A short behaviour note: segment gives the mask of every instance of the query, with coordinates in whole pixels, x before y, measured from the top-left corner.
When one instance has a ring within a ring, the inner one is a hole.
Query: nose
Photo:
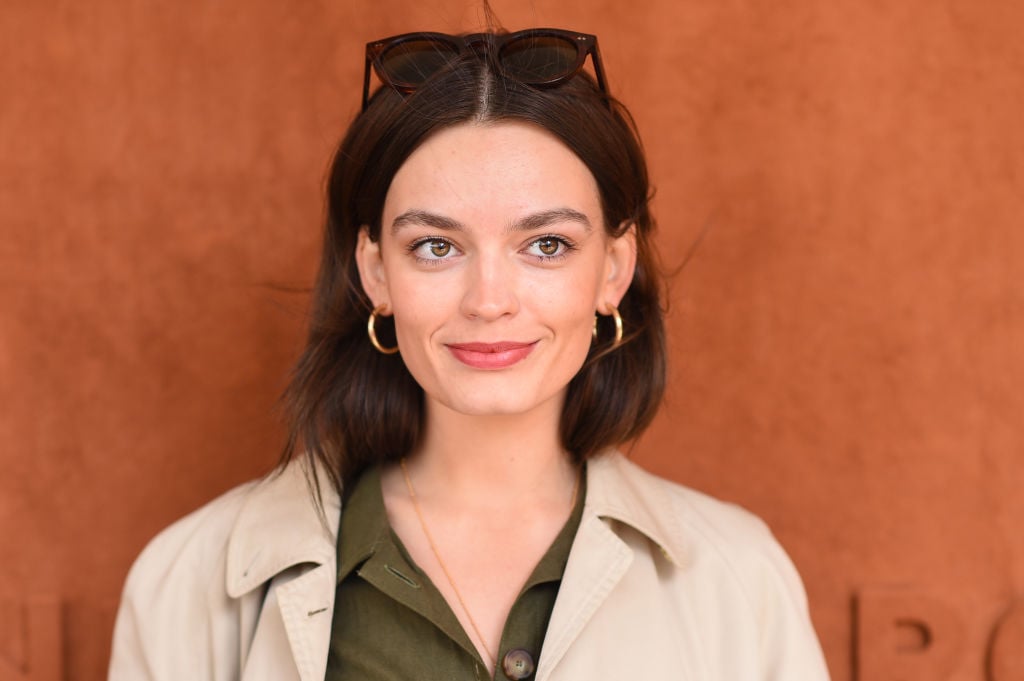
[[[465,286],[461,304],[461,311],[467,318],[493,321],[507,315],[512,316],[519,311],[519,301],[516,291],[516,272],[514,263],[502,253],[477,251],[466,269]]]

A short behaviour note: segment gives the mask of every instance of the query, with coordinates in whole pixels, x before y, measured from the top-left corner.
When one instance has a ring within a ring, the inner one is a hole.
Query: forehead
[[[498,219],[504,221],[533,212],[569,207],[587,215],[593,225],[601,224],[600,200],[596,182],[587,167],[564,143],[547,131],[528,123],[503,121],[495,123],[465,123],[436,132],[412,153],[395,176],[386,197],[383,215],[385,229],[398,214],[411,210],[422,210],[448,216],[466,224],[488,223]]]

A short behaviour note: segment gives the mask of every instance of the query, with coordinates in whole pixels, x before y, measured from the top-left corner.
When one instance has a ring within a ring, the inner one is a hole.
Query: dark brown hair
[[[384,200],[393,177],[412,152],[435,132],[464,122],[527,121],[554,134],[583,161],[595,178],[599,190],[606,231],[616,237],[633,224],[636,230],[637,260],[634,277],[619,307],[625,330],[623,342],[613,350],[611,325],[606,321],[581,370],[570,382],[560,424],[562,444],[578,463],[606,448],[636,437],[650,422],[662,397],[665,377],[665,343],[660,297],[660,280],[650,239],[654,225],[649,210],[649,187],[645,159],[631,118],[623,106],[600,91],[589,74],[581,73],[556,87],[536,88],[503,78],[484,57],[468,53],[409,96],[385,86],[379,89],[349,128],[333,160],[327,186],[327,211],[322,257],[313,295],[309,337],[283,398],[290,429],[281,464],[303,455],[319,462],[338,488],[371,464],[396,460],[410,453],[419,442],[424,416],[424,395],[398,355],[382,355],[370,345],[365,328],[372,307],[361,286],[355,260],[357,235],[364,224],[375,241],[379,238]],[[389,343],[388,329],[381,329],[382,342]]]

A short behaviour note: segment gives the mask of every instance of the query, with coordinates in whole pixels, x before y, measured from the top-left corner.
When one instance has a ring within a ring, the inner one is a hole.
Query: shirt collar
[[[357,479],[351,488],[351,494],[346,494],[341,512],[340,531],[343,541],[337,543],[337,579],[339,584],[353,571],[377,553],[382,547],[393,545],[395,551],[403,554],[403,563],[406,558],[398,540],[394,538],[387,517],[382,494],[379,467],[372,467]],[[582,480],[578,491],[579,501],[571,512],[571,516],[524,586],[524,590],[541,583],[561,580],[567,558],[581,515],[586,494],[587,482]]]
[[[390,526],[387,519],[381,488],[379,467],[371,467],[356,480],[345,500],[341,514],[340,532],[345,542],[337,542],[337,561],[338,569],[337,578],[339,583],[363,562],[377,552],[378,548],[389,540]]]
[[[282,468],[258,482],[249,490],[229,538],[227,561],[227,593],[237,598],[271,579],[282,571],[302,563],[323,564],[335,561],[341,499],[324,470],[318,466],[316,475],[323,504],[322,514],[314,503],[312,465],[304,458]],[[587,461],[587,487],[584,516],[591,513],[626,524],[650,538],[676,566],[683,566],[686,553],[679,516],[665,483],[651,484],[656,478],[613,449]],[[364,552],[379,535],[375,526],[367,529],[360,546]],[[357,563],[359,550],[350,554]]]

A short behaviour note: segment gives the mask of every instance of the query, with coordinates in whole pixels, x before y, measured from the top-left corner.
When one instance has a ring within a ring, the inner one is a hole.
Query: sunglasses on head
[[[602,93],[607,92],[596,36],[559,29],[537,28],[502,34],[482,33],[458,36],[429,32],[409,33],[367,43],[362,106],[365,111],[369,99],[370,65],[383,83],[404,94],[412,93],[432,77],[449,66],[454,59],[470,51],[490,58],[498,71],[507,78],[535,87],[555,86],[573,77],[584,65],[587,55],[591,55],[597,83]]]

